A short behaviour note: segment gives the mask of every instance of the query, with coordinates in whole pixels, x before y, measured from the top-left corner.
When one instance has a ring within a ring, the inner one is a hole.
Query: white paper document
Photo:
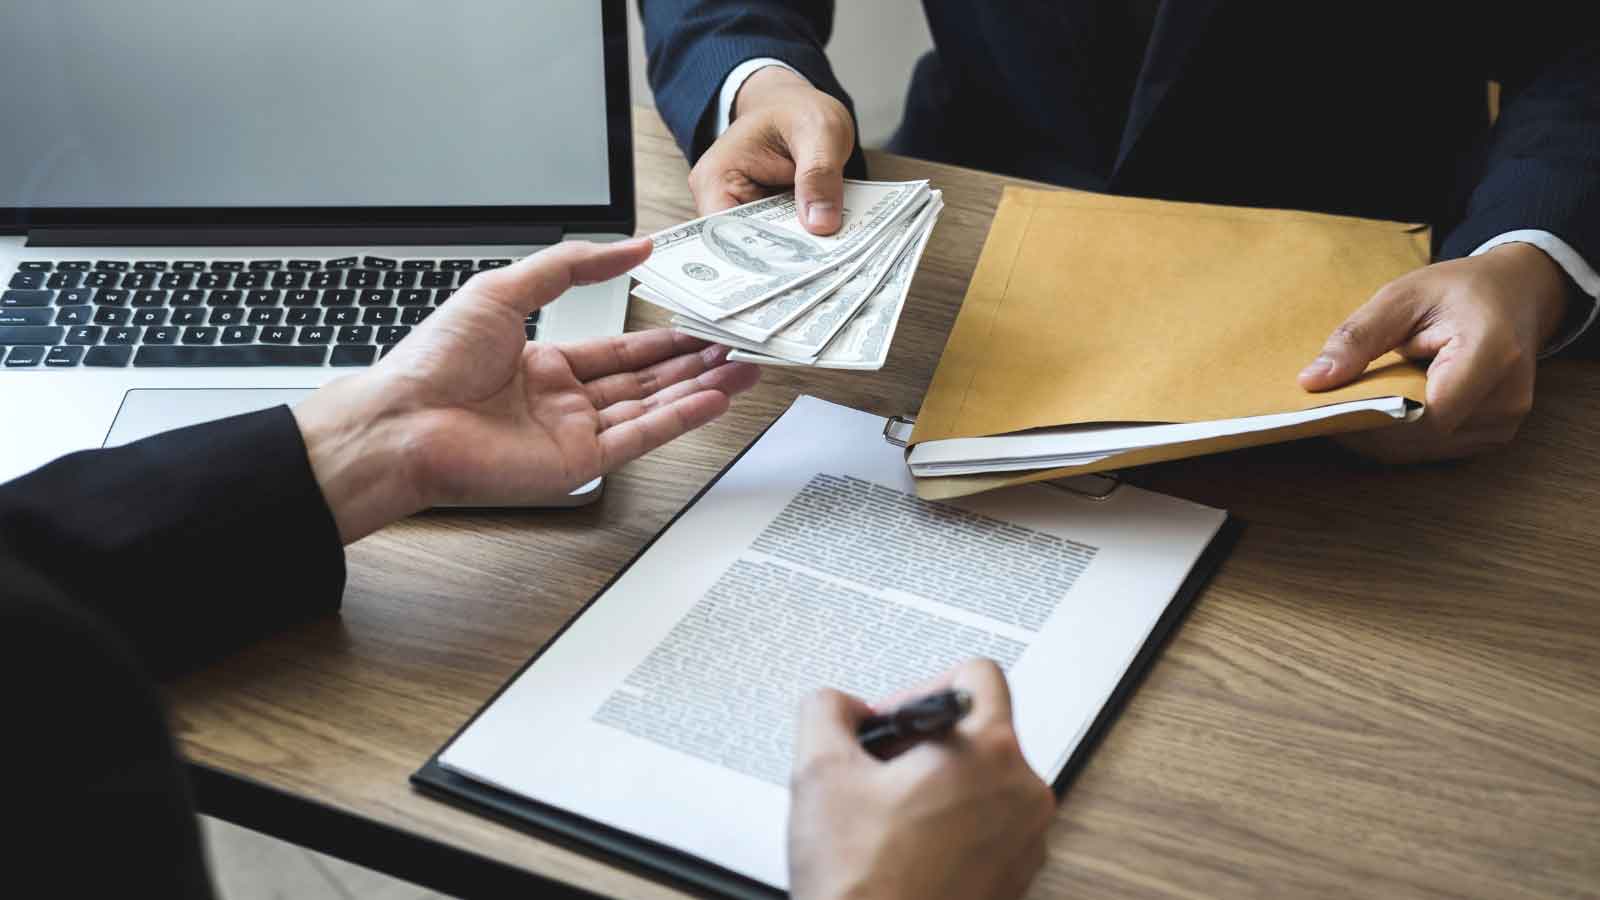
[[[882,439],[885,419],[803,396],[439,756],[452,772],[677,849],[776,887],[786,888],[785,830],[794,710],[805,692],[827,685],[874,700],[922,681],[971,656],[991,656],[1008,672],[1020,744],[1029,763],[1049,782],[1056,778],[1226,517],[1222,511],[1124,485],[1099,502],[1050,484],[1027,485],[940,504],[917,499],[902,450]]]

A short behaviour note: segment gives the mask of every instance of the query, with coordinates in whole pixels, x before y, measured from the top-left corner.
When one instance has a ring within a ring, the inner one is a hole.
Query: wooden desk
[[[1243,539],[1065,798],[1051,838],[1051,860],[1032,897],[1455,896],[1600,896],[1600,411],[1600,380],[1586,364],[1554,363],[1542,370],[1539,405],[1513,449],[1473,463],[1391,470],[1361,465],[1320,444],[1274,448],[1158,467],[1133,474],[1137,483],[1233,510],[1248,522]],[[638,897],[676,896],[673,890],[414,793],[406,778],[721,466],[802,391],[883,414],[914,410],[932,373],[1006,178],[869,153],[875,178],[933,177],[949,204],[922,265],[886,371],[861,374],[776,369],[722,421],[614,475],[600,504],[574,512],[428,515],[397,524],[351,548],[344,615],[272,639],[172,686],[173,717],[207,811],[454,893],[510,893],[533,871],[604,893]],[[640,230],[648,232],[692,216],[682,159],[652,111],[637,111]],[[637,303],[630,328],[662,324],[660,312]]]

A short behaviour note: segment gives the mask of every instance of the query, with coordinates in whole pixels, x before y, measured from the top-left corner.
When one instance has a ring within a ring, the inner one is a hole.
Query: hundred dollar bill
[[[778,295],[830,273],[876,243],[883,233],[928,191],[927,181],[871,182],[845,180],[841,229],[831,236],[813,236],[801,226],[792,192],[764,199],[661,231],[653,236],[654,248],[651,258],[631,273],[639,282],[700,318],[715,321],[761,304]],[[793,309],[775,310],[762,325],[775,331],[825,294],[819,290],[816,296],[790,303]]]
[[[713,336],[721,342],[806,364],[814,362],[819,352],[858,311],[886,276],[905,249],[929,228],[942,205],[941,192],[933,191],[925,201],[887,232],[879,245],[869,249],[862,255],[864,263],[837,288],[771,336],[751,320],[771,305],[781,302],[788,294],[712,324],[681,312],[671,322],[677,328],[696,332],[701,337]]]
[[[865,305],[831,340],[812,365],[819,368],[875,370],[883,367],[915,274],[931,233],[931,228],[924,231],[915,242],[903,252],[888,275],[868,299]],[[772,365],[796,365],[791,361],[741,348],[730,352],[729,359]]]

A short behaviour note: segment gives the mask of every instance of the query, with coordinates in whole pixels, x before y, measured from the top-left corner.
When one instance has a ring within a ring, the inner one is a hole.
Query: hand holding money
[[[826,237],[806,232],[793,193],[777,195],[664,230],[653,236],[654,251],[650,259],[631,273],[639,282],[634,295],[674,313],[672,324],[677,330],[733,348],[732,358],[758,363],[858,369],[881,369],[920,257],[942,206],[942,196],[925,181],[873,182],[845,180],[840,228]]]

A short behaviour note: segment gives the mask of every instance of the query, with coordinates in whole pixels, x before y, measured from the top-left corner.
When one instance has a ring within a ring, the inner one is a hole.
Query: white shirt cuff
[[[1588,308],[1579,326],[1563,334],[1557,334],[1539,356],[1544,357],[1561,351],[1580,337],[1593,325],[1600,311],[1600,274],[1572,247],[1556,235],[1542,230],[1525,229],[1506,232],[1483,243],[1471,255],[1479,255],[1504,244],[1516,242],[1528,243],[1542,250],[1557,263],[1589,298]]]
[[[749,77],[764,68],[774,66],[799,74],[793,67],[779,60],[771,58],[755,58],[742,63],[732,70],[725,80],[720,93],[718,103],[718,113],[715,134],[719,138],[731,125],[734,102],[740,89]]]

